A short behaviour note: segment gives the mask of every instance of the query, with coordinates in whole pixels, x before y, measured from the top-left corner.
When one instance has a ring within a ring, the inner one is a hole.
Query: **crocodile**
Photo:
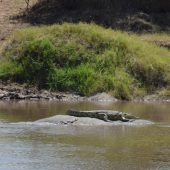
[[[118,111],[106,110],[100,110],[84,111],[73,110],[69,110],[65,113],[68,115],[78,117],[85,117],[96,118],[107,122],[118,121],[126,122],[133,121],[137,119],[139,119],[139,118],[130,114]]]

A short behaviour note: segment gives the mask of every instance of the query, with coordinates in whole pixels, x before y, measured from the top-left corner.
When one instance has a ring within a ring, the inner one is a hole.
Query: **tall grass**
[[[4,58],[0,65],[0,78],[5,76],[14,80],[16,74],[18,80],[39,86],[39,88],[47,88],[53,90],[76,92],[82,95],[90,95],[99,92],[105,91],[110,92],[115,96],[122,99],[130,99],[136,96],[140,96],[148,93],[152,93],[160,89],[170,87],[170,51],[167,50],[154,45],[143,42],[139,37],[118,31],[103,28],[93,24],[66,24],[31,28],[18,31],[10,36],[9,43],[3,53]],[[6,61],[8,61],[7,65],[2,67]],[[16,66],[11,66],[15,63]],[[19,70],[15,68],[20,68]]]

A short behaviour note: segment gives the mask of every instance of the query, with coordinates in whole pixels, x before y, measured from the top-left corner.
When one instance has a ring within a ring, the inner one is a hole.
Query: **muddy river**
[[[72,103],[64,102],[39,102],[33,101],[31,102],[22,101],[18,102],[0,102],[0,170],[85,170],[146,170],[170,170],[170,103],[136,103],[130,102],[102,103],[77,102]],[[91,127],[85,126],[57,126],[53,124],[44,123],[40,124],[33,123],[34,121],[51,116],[65,113],[69,109],[79,109],[83,110],[102,109],[117,110],[131,113],[143,119],[149,120],[154,122],[154,125],[140,126],[130,126],[120,125],[111,127],[103,126]]]

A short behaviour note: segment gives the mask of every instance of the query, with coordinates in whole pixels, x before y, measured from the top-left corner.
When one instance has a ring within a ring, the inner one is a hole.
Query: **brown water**
[[[83,102],[79,103],[45,102],[25,102],[0,102],[0,170],[75,170],[133,170],[145,170],[143,169],[153,170],[157,169],[166,170],[170,170],[170,103],[132,103],[128,102],[120,103],[91,103]],[[52,116],[58,114],[64,114],[66,110],[71,108],[74,109],[88,110],[95,109],[112,109],[132,113],[144,119],[153,121],[156,124],[143,127],[122,126],[108,127],[88,127],[64,126],[60,127],[52,124],[37,124],[32,122],[39,119]]]

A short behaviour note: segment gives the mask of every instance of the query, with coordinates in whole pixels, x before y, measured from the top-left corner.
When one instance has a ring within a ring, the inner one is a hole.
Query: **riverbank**
[[[20,100],[41,101],[58,101],[77,102],[85,101],[98,102],[114,102],[121,101],[110,94],[108,93],[98,93],[94,95],[89,97],[85,96],[81,96],[76,94],[70,93],[56,92],[52,92],[48,90],[39,90],[35,87],[27,85],[22,85],[14,83],[8,84],[0,83],[0,100],[3,101]],[[153,95],[149,95],[142,97],[135,98],[130,101],[139,102],[170,102],[170,95],[160,95],[157,94]]]
[[[110,95],[106,93],[99,93],[93,96],[88,97],[75,94],[71,93],[56,92],[52,92],[48,90],[39,90],[35,87],[27,85],[21,85],[16,83],[12,83],[8,84],[0,83],[0,100],[33,100],[31,101],[43,100],[52,101],[50,100],[59,101],[68,101],[72,102],[77,101],[98,101],[115,102],[119,100]]]
[[[121,100],[131,100],[138,97],[146,96],[152,94],[161,94],[159,93],[169,94],[170,78],[170,51],[167,49],[142,41],[141,37],[132,34],[130,35],[125,32],[111,30],[92,24],[86,24],[82,23],[76,24],[67,24],[38,27],[32,27],[27,29],[23,29],[13,33],[9,38],[6,47],[1,54],[2,56],[0,60],[0,78],[2,82],[6,81],[30,84],[39,88],[54,91],[66,92],[78,94],[81,96],[91,96],[98,93],[105,92],[110,94]]]

